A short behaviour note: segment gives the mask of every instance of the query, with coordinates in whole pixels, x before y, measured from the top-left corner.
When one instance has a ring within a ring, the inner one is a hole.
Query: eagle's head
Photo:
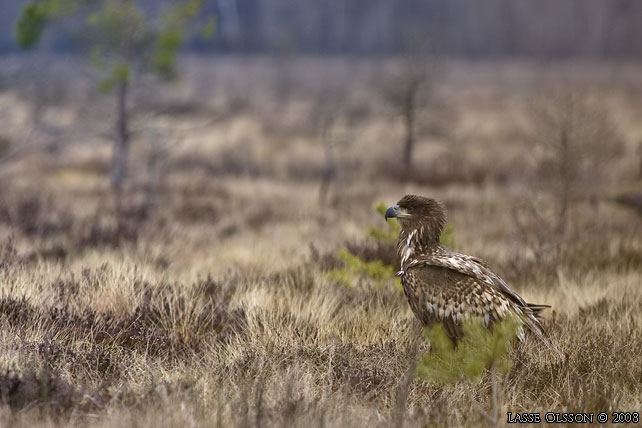
[[[446,224],[446,210],[442,203],[434,199],[416,195],[406,195],[395,205],[388,208],[385,214],[385,219],[392,218],[396,218],[400,223],[403,229],[407,231],[416,230],[421,230],[428,239],[438,241],[442,231]]]

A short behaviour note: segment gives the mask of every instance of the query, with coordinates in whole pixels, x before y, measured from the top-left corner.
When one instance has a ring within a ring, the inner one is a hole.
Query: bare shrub
[[[321,204],[327,202],[331,185],[335,182],[339,173],[339,165],[336,154],[337,146],[346,144],[350,138],[350,129],[346,121],[347,117],[346,107],[347,99],[346,94],[347,88],[327,83],[319,88],[310,112],[310,120],[314,125],[315,133],[323,148],[323,166],[321,176],[319,192],[319,200]]]
[[[34,369],[26,373],[19,373],[8,371],[0,374],[0,391],[3,403],[13,409],[19,410],[39,405],[51,415],[60,415],[64,412],[83,409],[87,411],[96,410],[97,406],[89,405],[93,400],[88,400],[83,403],[83,398],[85,391],[77,389],[66,381],[62,376],[45,369]]]
[[[533,141],[535,145],[535,156],[538,162],[539,177],[545,179],[558,204],[558,219],[557,232],[564,233],[568,220],[569,205],[575,199],[583,199],[595,197],[607,180],[607,166],[622,150],[622,138],[610,117],[610,113],[595,95],[579,92],[564,92],[555,96],[533,111],[534,129]]]
[[[529,113],[531,120],[530,138],[535,166],[536,177],[528,196],[523,198],[513,214],[514,222],[519,232],[531,245],[537,259],[556,249],[572,231],[572,217],[574,208],[582,201],[597,204],[600,195],[608,181],[609,164],[622,150],[622,139],[607,110],[596,96],[586,92],[564,91],[548,96],[532,107]]]
[[[423,118],[420,116],[422,112],[426,111],[435,100],[434,81],[437,71],[436,62],[431,57],[427,41],[420,31],[413,31],[409,30],[403,35],[404,47],[400,56],[377,81],[378,90],[384,100],[402,120],[404,132],[403,147],[401,154],[401,167],[406,175],[410,175],[413,168],[413,155],[418,137],[419,123]],[[423,122],[422,131],[427,132],[433,131]]]
[[[292,96],[293,86],[293,63],[295,62],[297,53],[297,43],[291,31],[286,27],[281,27],[273,36],[271,41],[272,54],[276,75],[274,84],[275,96],[281,105],[286,104]]]
[[[67,232],[71,229],[73,220],[71,215],[63,209],[57,207],[52,195],[47,193],[29,189],[21,191],[9,188],[7,191],[0,193],[0,221],[27,235],[36,236],[43,238]]]

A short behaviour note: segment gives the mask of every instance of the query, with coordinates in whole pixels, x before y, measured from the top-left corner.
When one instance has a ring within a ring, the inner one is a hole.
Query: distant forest
[[[384,55],[404,50],[411,34],[429,42],[430,48],[435,54],[475,58],[513,56],[556,57],[614,57],[631,58],[642,57],[642,1],[638,0],[206,0],[206,13],[216,15],[218,20],[217,35],[210,40],[193,39],[188,46],[193,51],[224,53],[258,53]],[[26,0],[0,0],[0,51],[5,53],[17,50],[12,33],[14,22]],[[82,42],[72,23],[51,28],[40,49],[56,52],[73,52],[81,47]],[[163,0],[148,1],[155,9]]]

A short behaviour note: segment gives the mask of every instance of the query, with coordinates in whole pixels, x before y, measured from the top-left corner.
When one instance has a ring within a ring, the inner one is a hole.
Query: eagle
[[[448,337],[456,344],[463,334],[462,323],[466,320],[481,320],[486,327],[511,315],[520,321],[519,339],[524,340],[524,328],[542,338],[541,311],[551,306],[529,304],[513,290],[481,259],[452,251],[440,243],[440,237],[447,220],[445,206],[437,200],[417,195],[406,195],[396,205],[389,207],[385,213],[385,220],[396,217],[402,228],[397,241],[397,253],[401,260],[399,273],[403,289],[413,313],[425,325],[442,324]]]

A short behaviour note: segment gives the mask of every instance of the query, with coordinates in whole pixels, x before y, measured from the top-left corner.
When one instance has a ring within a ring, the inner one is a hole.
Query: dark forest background
[[[189,49],[225,53],[260,53],[291,52],[315,54],[350,54],[367,55],[390,54],[403,49],[411,33],[429,39],[433,52],[447,56],[478,57],[531,56],[546,57],[633,58],[642,56],[642,1],[633,0],[354,0],[213,0],[206,2],[206,12],[218,16],[218,35],[210,40],[192,40]],[[14,22],[26,0],[1,0],[0,5],[0,53],[17,50],[13,35]],[[73,22],[49,32],[41,49],[58,52],[72,51],[80,48],[82,38],[75,32]],[[148,7],[157,7],[163,2],[155,1]]]

